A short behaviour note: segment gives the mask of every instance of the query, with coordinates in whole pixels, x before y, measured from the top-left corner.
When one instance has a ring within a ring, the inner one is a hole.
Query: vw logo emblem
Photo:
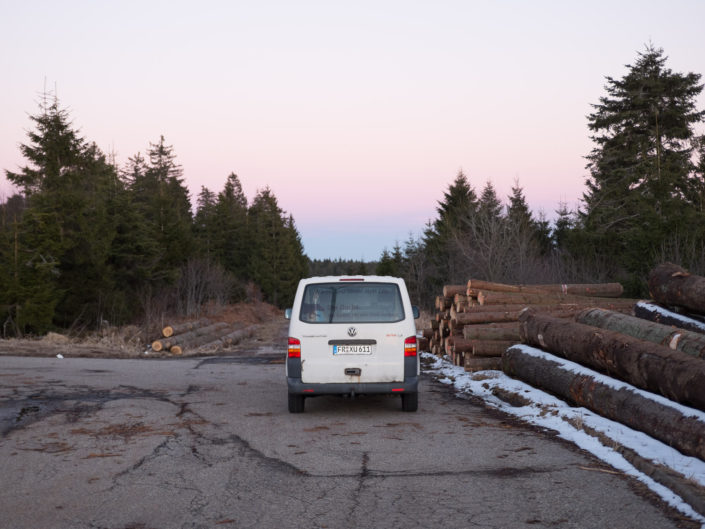
[[[355,327],[349,327],[347,331],[347,333],[350,337],[354,337],[357,333],[357,331]]]

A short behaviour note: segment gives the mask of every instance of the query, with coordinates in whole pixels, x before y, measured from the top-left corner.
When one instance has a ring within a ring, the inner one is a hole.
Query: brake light
[[[299,339],[291,337],[288,338],[288,358],[301,358],[301,343]]]
[[[404,344],[404,356],[417,356],[417,341],[415,336],[412,336],[405,339]]]
[[[339,281],[344,282],[350,282],[355,281],[364,282],[364,278],[340,278]]]

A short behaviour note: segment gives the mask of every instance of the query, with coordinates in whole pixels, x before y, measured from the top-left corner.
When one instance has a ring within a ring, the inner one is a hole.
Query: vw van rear
[[[303,413],[305,398],[333,394],[353,396],[364,394],[381,394],[400,395],[403,411],[416,411],[418,406],[419,359],[417,353],[416,329],[414,319],[418,317],[418,309],[411,305],[404,281],[399,278],[376,276],[331,276],[309,278],[300,280],[292,309],[286,311],[290,321],[286,367],[289,412]]]

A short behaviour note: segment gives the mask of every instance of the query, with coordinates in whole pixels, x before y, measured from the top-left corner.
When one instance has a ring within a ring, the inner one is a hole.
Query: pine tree
[[[103,316],[113,288],[109,259],[112,241],[115,236],[115,223],[110,214],[111,203],[120,184],[115,170],[95,144],[90,144],[80,137],[69,121],[67,112],[59,107],[58,99],[45,96],[40,106],[40,113],[30,117],[37,129],[28,133],[29,142],[19,147],[29,163],[18,172],[6,172],[8,179],[22,189],[27,200],[27,207],[16,230],[17,264],[10,303],[14,307],[19,332],[42,332],[54,325],[96,324]]]
[[[500,221],[502,218],[502,204],[498,197],[495,189],[491,181],[488,180],[484,188],[483,189],[477,205],[477,215],[483,223],[490,223]]]
[[[223,191],[218,194],[214,210],[215,222],[213,237],[217,255],[225,269],[231,272],[239,279],[249,279],[249,256],[252,239],[248,222],[248,205],[239,178],[235,173],[231,173],[227,178]]]
[[[512,193],[509,197],[509,203],[507,207],[507,218],[510,224],[515,227],[532,228],[535,222],[532,216],[524,195],[523,188],[520,187],[519,183],[516,179],[514,185],[512,188]]]
[[[176,162],[173,147],[166,145],[162,135],[158,144],[150,143],[147,163],[139,153],[132,158],[125,174],[130,187],[131,200],[145,224],[145,234],[158,249],[159,258],[153,269],[153,285],[161,282],[172,283],[177,279],[179,269],[194,252],[191,205],[188,190],[184,185],[182,168]]]
[[[215,258],[214,237],[216,229],[215,225],[216,195],[206,187],[202,185],[197,201],[197,211],[194,220],[194,235],[200,254],[210,258]]]
[[[582,216],[584,251],[600,253],[632,277],[632,294],[639,294],[638,288],[651,265],[654,252],[668,237],[687,235],[695,219],[697,189],[692,159],[695,136],[693,127],[705,119],[705,112],[696,110],[695,102],[703,87],[699,82],[701,75],[675,73],[666,67],[666,58],[661,50],[649,45],[638,57],[634,65],[627,65],[628,73],[621,79],[607,78],[606,93],[589,116],[589,125],[596,146],[587,157],[589,172]]]
[[[422,290],[429,292],[436,292],[444,283],[463,280],[460,275],[464,275],[465,266],[458,266],[457,251],[457,244],[459,240],[466,239],[471,232],[471,226],[477,214],[478,206],[477,195],[463,172],[459,171],[455,179],[444,194],[444,200],[440,202],[437,208],[438,217],[427,225],[423,237],[423,243],[430,261],[425,279],[427,283]]]
[[[257,193],[248,211],[249,223],[251,228],[252,240],[249,263],[249,276],[261,289],[267,301],[280,306],[291,303],[299,280],[304,277],[308,268],[308,263],[303,251],[303,247],[292,217],[285,215],[272,191],[267,187]]]

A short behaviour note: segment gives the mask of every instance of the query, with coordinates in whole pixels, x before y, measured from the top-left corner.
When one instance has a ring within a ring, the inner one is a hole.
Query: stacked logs
[[[464,366],[467,372],[488,369],[501,369],[501,355],[508,347],[519,342],[519,317],[524,308],[531,307],[543,313],[560,318],[570,318],[585,308],[598,307],[624,312],[631,312],[636,300],[619,298],[624,291],[619,283],[596,284],[583,284],[513,285],[470,279],[466,285],[445,285],[442,294],[436,298],[436,312],[429,328],[423,330],[423,336],[429,340],[429,351],[438,356],[447,355],[455,365]]]
[[[655,302],[669,308],[664,309],[653,303],[639,302],[634,311],[635,316],[597,308],[582,310],[573,320],[557,318],[531,310],[525,311],[520,318],[520,334],[523,345],[515,345],[504,351],[502,367],[506,374],[556,395],[573,405],[585,407],[598,414],[655,438],[685,455],[705,460],[705,327],[696,318],[705,313],[705,277],[695,276],[670,263],[655,268],[649,276],[649,290]],[[688,477],[664,468],[631,450],[617,450],[638,468],[646,469],[651,477],[684,498],[698,513],[705,514],[705,489]],[[671,310],[688,313],[696,319],[684,318]],[[641,319],[641,315],[667,324]]]
[[[243,327],[239,325],[235,326],[224,322],[214,322],[208,319],[201,319],[196,321],[167,326],[162,329],[162,336],[151,343],[152,350],[156,352],[167,351],[174,355],[181,355],[185,350],[208,349],[226,347],[237,344],[243,339],[252,335],[256,326]]]

